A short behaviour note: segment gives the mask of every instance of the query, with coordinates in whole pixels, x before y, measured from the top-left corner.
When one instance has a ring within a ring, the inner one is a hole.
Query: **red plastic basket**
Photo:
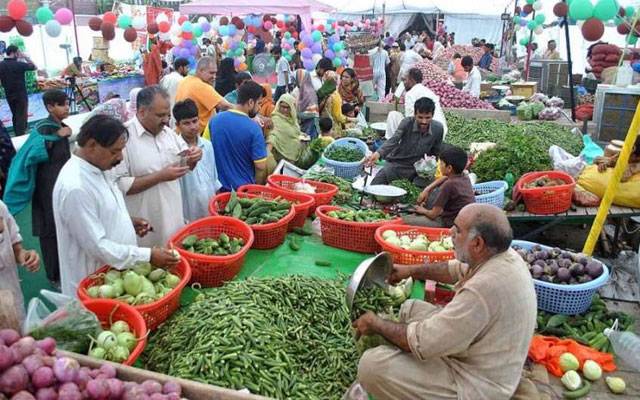
[[[342,209],[339,207],[325,205],[317,208],[316,213],[321,223],[322,241],[329,246],[351,251],[365,253],[375,253],[380,251],[380,247],[375,238],[375,231],[381,226],[385,226],[391,224],[398,224],[402,223],[402,219],[398,217],[390,220],[368,223],[345,221],[327,216],[328,212]]]
[[[147,338],[147,326],[143,317],[135,308],[127,304],[111,299],[90,299],[82,302],[84,306],[96,316],[104,329],[109,329],[112,322],[123,321],[127,323],[135,337],[140,339],[126,360],[122,364],[130,366],[134,364],[146,346]]]
[[[198,283],[205,287],[214,287],[222,285],[226,281],[232,280],[238,274],[244,263],[246,254],[253,244],[254,240],[254,235],[251,227],[244,222],[232,217],[220,216],[211,216],[193,222],[185,226],[170,238],[169,242],[183,257],[187,259],[192,270],[191,283]],[[245,243],[239,252],[232,255],[222,256],[206,255],[189,252],[183,249],[181,244],[185,237],[195,234],[199,239],[204,237],[217,238],[222,232],[232,237],[238,237],[243,239]]]
[[[454,258],[454,251],[436,252],[409,250],[390,244],[384,240],[382,236],[383,232],[390,230],[394,231],[398,234],[406,235],[413,239],[420,235],[424,235],[430,240],[438,240],[443,236],[451,236],[450,228],[433,228],[403,225],[386,225],[378,228],[375,233],[375,240],[381,246],[382,250],[390,253],[393,257],[394,263],[406,265],[417,264],[421,264],[425,262],[430,262],[430,263],[449,260]]]
[[[308,195],[313,197],[316,203],[310,208],[309,213],[310,215],[314,213],[317,207],[330,204],[336,194],[339,190],[337,186],[332,184],[310,180],[303,179],[284,175],[272,175],[267,178],[267,183],[271,186],[281,189],[288,192],[299,193],[293,190],[295,184],[303,181],[316,189],[316,193]]]
[[[260,225],[249,225],[253,231],[254,235],[253,249],[271,249],[281,245],[285,241],[288,229],[288,225],[295,216],[296,212],[294,207],[291,207],[289,213],[278,222]],[[219,215],[218,210],[223,209],[226,205],[230,198],[231,193],[223,193],[213,197],[209,205],[209,210],[211,214],[215,216]],[[255,195],[244,193],[239,193],[238,196],[243,197],[259,197]]]
[[[292,231],[294,227],[303,227],[306,221],[306,219],[310,214],[310,210],[313,206],[315,201],[313,197],[307,194],[302,193],[285,191],[277,188],[260,185],[249,184],[241,186],[237,190],[238,193],[243,193],[252,194],[270,200],[279,197],[288,201],[292,202],[295,210],[295,216],[288,225],[288,230]]]
[[[569,174],[558,171],[545,171],[541,172],[533,172],[525,174],[517,181],[515,188],[515,196],[521,195],[528,212],[534,214],[556,214],[564,212],[570,209],[575,185],[575,180]],[[537,179],[543,176],[547,176],[552,179],[562,179],[566,184],[552,187],[524,188],[524,185]]]
[[[152,303],[141,305],[131,306],[139,312],[144,319],[149,330],[154,330],[171,316],[180,306],[180,298],[182,291],[191,278],[191,269],[187,260],[181,257],[180,262],[170,271],[181,278],[179,284],[170,292],[162,298]],[[100,275],[107,272],[111,267],[105,266],[98,270],[92,275],[85,278],[79,283],[77,291],[77,296],[83,302],[93,299],[87,294],[87,288],[98,284],[102,284],[103,280]]]

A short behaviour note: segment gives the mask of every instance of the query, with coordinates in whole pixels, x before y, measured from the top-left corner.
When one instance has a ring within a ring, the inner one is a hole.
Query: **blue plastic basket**
[[[333,168],[336,176],[347,179],[352,179],[359,175],[362,171],[365,158],[357,162],[340,162],[326,158],[323,152],[322,160],[326,166]],[[365,155],[368,150],[368,147],[366,143],[356,138],[342,138],[333,142],[325,149],[325,153],[333,147],[348,147],[361,150]]]
[[[564,285],[546,282],[534,279],[534,283],[537,299],[538,308],[544,311],[557,314],[561,314],[574,315],[583,313],[588,310],[591,305],[593,296],[599,288],[606,284],[609,278],[609,268],[603,264],[603,271],[602,275],[593,281],[581,284],[568,285]],[[514,240],[511,246],[518,246],[527,250],[537,244],[533,242]],[[547,251],[552,248],[542,245],[538,245]]]
[[[475,196],[476,203],[490,204],[502,209],[504,206],[504,202],[505,192],[508,187],[508,183],[504,181],[492,181],[488,182],[485,182],[473,185],[474,192],[481,194]]]

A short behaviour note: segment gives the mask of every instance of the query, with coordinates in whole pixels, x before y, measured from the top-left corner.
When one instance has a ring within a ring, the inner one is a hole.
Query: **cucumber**
[[[291,250],[295,251],[299,251],[301,247],[299,242],[298,241],[297,237],[293,236],[289,239],[289,246]]]
[[[591,389],[591,385],[589,381],[585,379],[583,381],[583,386],[576,390],[572,391],[564,391],[563,393],[563,397],[567,399],[577,399],[585,396],[589,393]]]
[[[328,267],[331,266],[332,263],[330,261],[324,260],[316,260],[315,263],[316,266]]]

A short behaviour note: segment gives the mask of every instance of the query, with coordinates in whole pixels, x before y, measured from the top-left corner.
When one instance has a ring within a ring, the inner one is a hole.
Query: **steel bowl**
[[[389,185],[368,185],[364,190],[366,194],[372,195],[377,202],[385,204],[392,203],[398,201],[404,197],[408,193],[404,189]]]
[[[376,285],[385,289],[387,285],[386,281],[393,269],[393,259],[390,253],[382,252],[374,257],[362,261],[356,269],[351,277],[346,290],[346,299],[348,308],[351,312],[358,290]]]

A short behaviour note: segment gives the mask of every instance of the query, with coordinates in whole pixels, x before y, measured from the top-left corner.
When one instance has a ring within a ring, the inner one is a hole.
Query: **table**
[[[75,142],[78,135],[81,127],[84,122],[89,116],[92,113],[90,112],[83,113],[72,115],[63,121],[66,124],[72,129],[72,134],[70,138],[69,138],[71,143]],[[15,149],[18,151],[26,141],[30,135],[26,134],[21,136],[11,138]]]

